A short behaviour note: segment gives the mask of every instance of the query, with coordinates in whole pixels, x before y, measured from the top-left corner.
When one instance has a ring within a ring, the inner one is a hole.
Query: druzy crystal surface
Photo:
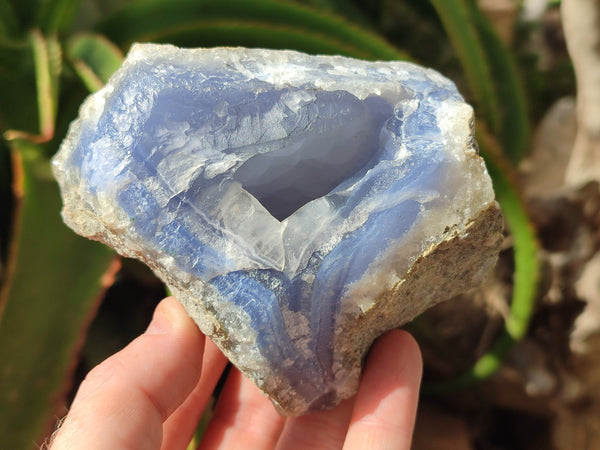
[[[472,139],[472,111],[451,82],[434,71],[403,62],[368,62],[333,56],[311,56],[295,52],[237,48],[181,49],[166,45],[134,45],[124,64],[105,87],[86,101],[54,161],[53,167],[64,197],[63,220],[81,235],[105,242],[124,255],[144,260],[168,285],[204,333],[210,336],[226,355],[269,396],[282,413],[294,415],[333,406],[356,391],[362,359],[374,339],[387,330],[405,323],[428,307],[478,284],[495,261],[501,237],[501,220],[488,175]]]

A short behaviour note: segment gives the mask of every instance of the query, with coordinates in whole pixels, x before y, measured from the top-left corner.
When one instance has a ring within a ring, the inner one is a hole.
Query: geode
[[[337,56],[311,56],[295,52],[237,48],[181,49],[167,45],[137,44],[107,86],[86,100],[52,164],[64,198],[63,218],[77,233],[106,243],[123,255],[143,260],[166,283],[201,329],[287,416],[332,407],[356,392],[363,358],[374,339],[387,330],[402,325],[432,305],[478,285],[496,260],[501,240],[502,220],[485,166],[478,154],[472,132],[473,113],[451,82],[436,72],[405,62],[368,62]]]

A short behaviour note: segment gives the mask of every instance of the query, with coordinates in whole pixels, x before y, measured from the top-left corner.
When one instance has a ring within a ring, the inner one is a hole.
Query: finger
[[[204,338],[197,327],[174,298],[167,298],[158,305],[148,330],[125,348],[99,365],[90,372],[82,384],[65,421],[54,441],[52,449],[118,449],[122,448],[153,449],[160,448],[162,436],[162,423],[184,400],[194,388],[200,376],[204,343]]]
[[[162,449],[171,449],[186,448],[191,441],[192,437],[218,381],[227,363],[227,359],[213,342],[207,339],[205,344],[205,348],[202,366],[202,373],[199,381],[193,391],[183,403],[175,411],[166,421],[163,426],[163,438]]]
[[[269,400],[258,389],[254,384],[240,373],[237,369],[233,368],[227,380],[208,428],[199,448],[204,450],[217,448],[238,449],[254,449],[252,450],[273,449],[283,426],[284,418],[277,413]]]
[[[344,446],[344,450],[365,449],[409,449],[410,447],[415,420],[422,369],[422,359],[418,345],[411,335],[403,331],[393,330],[381,337],[374,345],[367,359],[362,380],[357,395],[351,422]]]
[[[312,450],[341,449],[349,424],[352,411],[352,400],[348,399],[341,402],[336,408],[325,411],[321,411],[298,417],[288,419],[276,448],[279,450],[291,449],[296,450],[308,449]]]

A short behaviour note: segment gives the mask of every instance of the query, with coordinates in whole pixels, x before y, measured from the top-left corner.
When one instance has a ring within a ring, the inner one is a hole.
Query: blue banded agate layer
[[[401,282],[420,256],[442,241],[450,229],[463,227],[494,202],[490,181],[471,137],[472,111],[450,81],[433,71],[403,62],[366,62],[342,57],[310,56],[294,52],[241,49],[178,49],[169,45],[136,45],[106,87],[86,101],[52,164],[65,200],[64,219],[76,232],[109,244],[122,254],[144,260],[169,286],[201,328],[285,413],[296,414],[333,406],[355,391],[360,367],[348,367],[344,338],[347,321],[377,307],[377,298]]]

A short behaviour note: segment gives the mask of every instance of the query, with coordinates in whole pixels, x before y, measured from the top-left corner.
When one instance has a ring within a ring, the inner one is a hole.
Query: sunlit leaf
[[[535,302],[540,275],[539,244],[534,226],[530,218],[523,198],[518,188],[517,174],[505,157],[496,141],[480,127],[477,136],[482,151],[486,156],[489,171],[492,177],[497,199],[500,204],[513,240],[514,261],[515,267],[510,314],[506,322],[506,331],[514,341],[522,340],[528,329]]]
[[[68,41],[66,49],[67,55],[72,62],[75,70],[91,92],[98,90],[107,82],[110,77],[120,66],[123,60],[123,55],[119,48],[117,47],[104,37],[100,35],[86,33],[76,35]]]

